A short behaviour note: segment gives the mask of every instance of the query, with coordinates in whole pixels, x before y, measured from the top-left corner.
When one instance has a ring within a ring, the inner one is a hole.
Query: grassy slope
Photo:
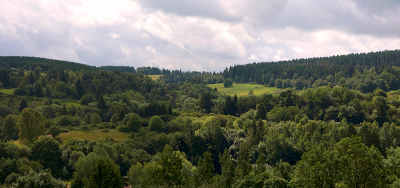
[[[153,79],[154,80],[156,80],[162,76],[163,75],[146,75],[149,77]]]
[[[65,133],[61,133],[58,137],[59,138],[63,141],[61,142],[64,143],[68,140],[75,138],[81,139],[84,140],[105,140],[106,137],[112,138],[117,141],[121,141],[125,140],[129,138],[129,133],[118,132],[116,129],[110,129],[108,133],[102,132],[102,130],[94,130],[89,132],[79,131],[73,131]]]
[[[261,95],[265,93],[269,93],[274,94],[279,93],[284,90],[274,87],[266,87],[262,85],[258,85],[240,84],[232,84],[234,85],[227,88],[224,87],[222,83],[219,84],[212,84],[208,85],[209,87],[214,88],[216,87],[218,91],[222,93],[222,94],[233,95],[241,96],[246,95],[252,90],[255,95]],[[254,88],[257,87],[259,88]]]

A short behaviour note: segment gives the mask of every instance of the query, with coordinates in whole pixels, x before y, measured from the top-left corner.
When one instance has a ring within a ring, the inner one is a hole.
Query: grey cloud
[[[92,20],[77,21],[71,16],[75,10],[64,7],[65,2],[61,2],[53,12],[33,3],[28,5],[22,0],[13,7],[20,7],[15,10],[2,10],[0,1],[0,55],[10,55],[35,56],[67,60],[99,66],[103,65],[156,66],[172,69],[218,71],[230,65],[265,61],[274,61],[284,59],[301,58],[396,48],[400,48],[400,35],[399,2],[394,0],[384,0],[380,1],[366,0],[343,1],[317,0],[292,1],[286,0],[249,0],[215,1],[173,0],[169,1],[139,0],[141,9],[121,13],[109,20],[103,21],[107,16],[96,17]],[[327,36],[322,41],[316,40],[315,32],[327,32]],[[119,38],[110,37],[111,33],[119,34]],[[82,6],[79,2],[76,6]]]

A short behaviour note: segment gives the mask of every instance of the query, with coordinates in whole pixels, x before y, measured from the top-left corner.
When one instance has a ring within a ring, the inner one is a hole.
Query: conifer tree
[[[20,105],[19,106],[19,112],[22,112],[22,110],[28,107],[27,101],[26,101],[24,97],[21,101]]]

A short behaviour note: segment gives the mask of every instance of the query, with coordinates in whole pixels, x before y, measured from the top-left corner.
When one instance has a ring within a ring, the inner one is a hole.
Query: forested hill
[[[236,65],[226,69],[223,73],[226,78],[231,78],[235,81],[244,83],[253,82],[269,85],[275,85],[275,80],[279,78],[282,79],[292,79],[311,80],[311,83],[317,79],[326,79],[328,76],[349,78],[353,76],[356,71],[361,73],[365,70],[375,68],[375,70],[378,74],[385,70],[389,71],[387,67],[400,66],[400,50],[395,50],[393,51],[385,51],[366,53],[342,55],[338,56],[298,59],[287,61],[271,62],[255,63],[243,65]],[[332,80],[329,82],[334,82],[337,80]]]
[[[159,78],[166,83],[174,83],[188,81],[192,83],[202,83],[209,84],[222,83],[225,79],[229,78],[238,83],[251,83],[260,84],[271,87],[300,89],[315,88],[322,86],[344,86],[349,88],[358,90],[364,93],[371,92],[378,88],[386,91],[399,89],[400,68],[400,50],[394,50],[390,51],[385,51],[326,57],[320,57],[304,59],[297,59],[288,61],[270,62],[266,62],[232,66],[219,73],[197,72],[190,72],[172,71],[172,73]]]
[[[100,70],[111,71],[127,72],[132,73],[140,73],[144,75],[159,75],[170,74],[172,71],[164,69],[160,69],[157,67],[139,67],[136,69],[132,66],[103,66],[97,67],[84,64],[66,61],[35,57],[19,56],[0,56],[0,68],[8,69],[12,67],[21,69],[32,70],[39,66],[45,71],[49,70],[51,68],[63,70],[68,70],[77,71],[81,70],[92,71]]]
[[[66,61],[49,59],[43,58],[34,57],[18,56],[0,56],[0,67],[7,68],[5,69],[13,68],[17,68],[21,69],[32,70],[38,66],[42,68],[42,69],[46,71],[51,68],[76,71],[81,70],[93,71],[96,70],[96,67],[83,64]]]

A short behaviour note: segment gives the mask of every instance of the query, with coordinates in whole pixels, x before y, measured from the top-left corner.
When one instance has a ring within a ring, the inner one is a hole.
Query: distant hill
[[[49,59],[43,58],[34,57],[18,56],[0,56],[0,67],[2,67],[8,69],[12,67],[15,68],[21,68],[29,70],[31,70],[38,66],[39,66],[45,71],[51,68],[62,69],[69,69],[75,71],[81,70],[94,71],[96,70],[96,67],[78,63],[66,61]]]
[[[97,67],[79,63],[67,61],[50,59],[44,58],[35,57],[19,56],[0,56],[0,68],[10,69],[11,68],[20,68],[30,70],[32,70],[38,66],[39,66],[45,71],[51,68],[66,70],[71,70],[76,71],[80,70],[93,71],[101,70],[110,71],[114,71],[134,73],[140,73],[144,75],[157,75],[170,74],[171,71],[164,69],[160,69],[157,67],[139,67],[136,69],[132,66],[105,66]]]
[[[294,79],[298,78],[307,79],[313,78],[314,80],[327,77],[328,76],[334,76],[340,72],[342,72],[344,78],[352,77],[356,69],[361,72],[365,69],[374,68],[378,70],[382,70],[392,66],[400,67],[400,50],[387,51],[383,51],[366,53],[342,55],[338,56],[297,59],[286,61],[270,62],[250,63],[252,64],[237,65],[226,68],[223,74],[226,78],[230,78],[237,82],[245,83],[254,82],[267,85],[272,81],[278,78],[283,79]]]

